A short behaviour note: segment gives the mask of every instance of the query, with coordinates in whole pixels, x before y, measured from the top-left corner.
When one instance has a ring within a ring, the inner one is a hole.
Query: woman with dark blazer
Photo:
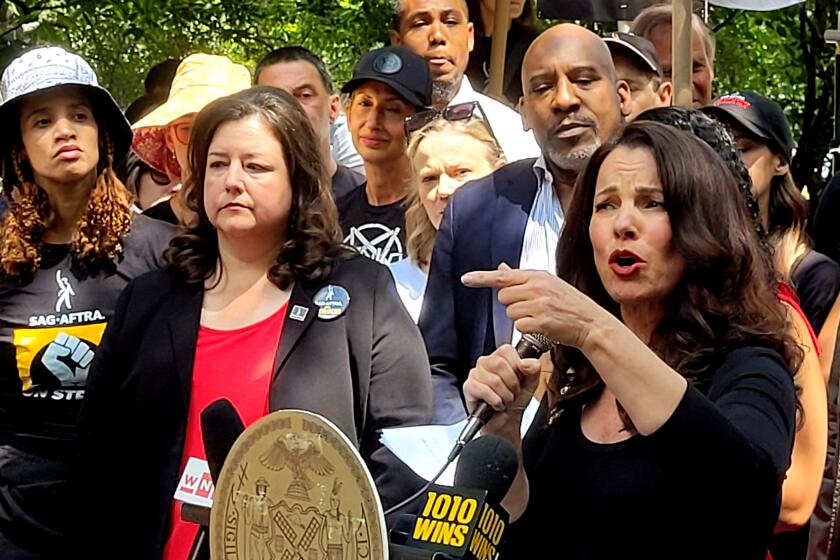
[[[192,132],[187,203],[199,219],[172,243],[165,255],[169,267],[134,281],[122,295],[91,372],[80,420],[82,435],[81,488],[99,521],[85,548],[94,555],[127,558],[185,558],[197,527],[180,520],[180,506],[173,498],[182,468],[190,457],[203,458],[199,414],[206,405],[221,397],[231,400],[246,425],[271,411],[289,408],[304,409],[327,417],[357,444],[370,469],[386,508],[412,493],[421,482],[380,444],[378,429],[429,422],[432,404],[429,368],[420,334],[400,302],[388,269],[342,247],[336,212],[318,157],[314,132],[294,98],[272,87],[258,87],[215,101],[199,114]],[[108,504],[117,487],[130,489],[130,497]],[[108,506],[119,508],[114,516]]]

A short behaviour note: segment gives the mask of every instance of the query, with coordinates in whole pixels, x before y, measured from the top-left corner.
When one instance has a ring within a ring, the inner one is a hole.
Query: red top
[[[790,285],[783,281],[779,281],[777,293],[779,300],[788,304],[799,314],[807,327],[809,333],[817,356],[821,356],[821,348],[817,337],[808,319],[801,308],[798,296]]]
[[[182,455],[180,473],[184,470],[189,457],[206,459],[201,431],[200,414],[203,409],[219,398],[226,398],[232,403],[246,427],[267,414],[269,388],[274,366],[274,361],[285,319],[287,304],[284,304],[279,310],[269,317],[249,326],[232,330],[217,330],[201,326],[198,333],[188,414],[186,439]],[[173,500],[169,538],[164,550],[164,560],[182,560],[187,558],[198,529],[198,525],[181,520],[181,501]]]

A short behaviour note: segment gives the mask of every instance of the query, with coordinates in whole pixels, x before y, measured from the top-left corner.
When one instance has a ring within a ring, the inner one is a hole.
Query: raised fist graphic
[[[55,339],[47,348],[41,360],[43,364],[61,383],[62,387],[77,386],[84,386],[88,373],[89,367],[94,357],[94,352],[88,343],[74,336],[59,332]]]

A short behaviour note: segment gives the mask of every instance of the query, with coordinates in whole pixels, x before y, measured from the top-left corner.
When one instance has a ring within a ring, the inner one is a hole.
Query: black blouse
[[[525,557],[524,551],[539,552],[539,558],[704,558],[765,559],[766,547],[780,510],[780,486],[789,463],[795,429],[795,391],[792,378],[778,354],[765,348],[747,347],[732,351],[714,374],[707,396],[690,387],[670,419],[654,435],[637,435],[616,444],[600,444],[589,441],[581,431],[581,409],[568,410],[548,422],[545,400],[523,444],[525,466],[530,486],[530,500],[524,516],[510,527],[508,557]]]

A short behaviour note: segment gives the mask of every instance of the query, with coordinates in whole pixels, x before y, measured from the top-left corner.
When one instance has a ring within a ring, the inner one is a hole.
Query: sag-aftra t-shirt
[[[123,254],[113,268],[92,273],[73,259],[68,245],[43,244],[41,266],[26,283],[0,273],[0,444],[10,445],[29,452],[58,451],[64,443],[72,440],[88,372],[105,327],[113,312],[118,296],[129,281],[143,273],[160,267],[162,254],[173,232],[169,224],[136,215],[130,231],[123,240]]]

